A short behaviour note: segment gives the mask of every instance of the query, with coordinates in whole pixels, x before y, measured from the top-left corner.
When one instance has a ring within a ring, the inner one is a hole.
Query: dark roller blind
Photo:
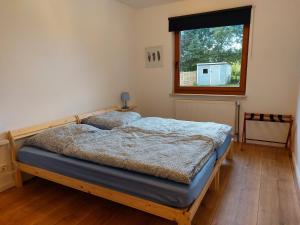
[[[235,25],[250,24],[251,16],[251,12],[252,6],[243,6],[245,7],[234,8],[215,11],[196,14],[182,16],[174,17],[169,18],[169,32],[178,31],[195,29],[204,28],[215,27]]]

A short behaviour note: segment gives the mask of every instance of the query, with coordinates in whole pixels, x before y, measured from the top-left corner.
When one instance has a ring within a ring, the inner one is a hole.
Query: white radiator
[[[188,120],[195,121],[206,121],[222,123],[230,125],[233,127],[233,131],[235,130],[236,116],[236,105],[235,101],[215,101],[193,100],[175,100],[175,115],[176,119]]]

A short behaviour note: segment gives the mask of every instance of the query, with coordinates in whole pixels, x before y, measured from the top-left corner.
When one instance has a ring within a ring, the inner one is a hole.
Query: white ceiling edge
[[[116,0],[118,1],[134,8],[144,8],[159,5],[170,3],[176,2],[179,1],[184,1],[182,0]]]

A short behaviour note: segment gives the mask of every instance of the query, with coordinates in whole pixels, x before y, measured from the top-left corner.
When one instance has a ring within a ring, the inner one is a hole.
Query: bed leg
[[[214,178],[213,182],[212,186],[213,185],[212,187],[214,191],[219,191],[220,181],[220,170],[218,170]]]
[[[192,225],[192,223],[190,217],[187,215],[183,215],[182,217],[177,220],[177,224],[180,225]]]
[[[226,159],[228,160],[232,160],[233,158],[233,152],[234,150],[232,146],[231,146],[228,153],[227,152]]]
[[[15,177],[15,184],[17,188],[19,188],[23,186],[22,176],[21,171],[17,168],[16,167],[15,175],[14,179]]]

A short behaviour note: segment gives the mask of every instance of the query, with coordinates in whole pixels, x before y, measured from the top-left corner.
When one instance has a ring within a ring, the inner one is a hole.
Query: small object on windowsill
[[[133,111],[138,107],[134,105],[131,106],[127,106],[127,108],[119,107],[121,108],[117,109],[117,111],[122,112],[128,112]]]

